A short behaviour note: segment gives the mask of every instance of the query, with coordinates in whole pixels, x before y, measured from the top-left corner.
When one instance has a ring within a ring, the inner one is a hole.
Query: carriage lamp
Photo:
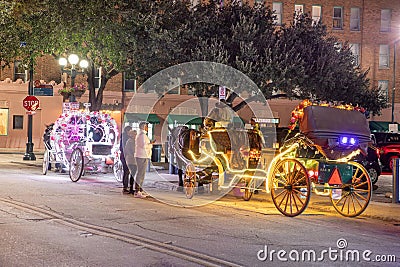
[[[355,137],[345,136],[341,136],[339,139],[339,143],[340,145],[344,145],[353,146],[358,145],[358,141]]]

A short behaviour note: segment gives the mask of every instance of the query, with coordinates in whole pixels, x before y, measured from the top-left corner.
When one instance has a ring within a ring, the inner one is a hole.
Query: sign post
[[[32,113],[31,113],[29,114],[28,115],[28,123],[27,136],[26,151],[24,155],[23,160],[36,160],[35,153],[34,155],[33,149],[34,143],[33,145],[32,138],[32,130],[33,120]],[[28,93],[29,96],[33,95],[33,77],[34,75],[33,52],[31,48],[30,53],[29,76]],[[26,42],[20,42],[20,47],[26,47]]]
[[[226,88],[224,86],[220,86],[219,89],[219,100],[226,100]]]
[[[33,151],[33,147],[34,145],[32,141],[32,133],[33,119],[32,115],[35,110],[39,107],[39,100],[34,96],[33,95],[33,62],[31,58],[30,71],[29,70],[30,75],[28,89],[28,95],[23,101],[23,105],[28,112],[28,125],[27,136],[28,140],[26,144],[26,151],[24,155],[23,160],[36,160],[36,157]]]
[[[23,106],[28,112],[32,112],[36,111],[39,107],[39,99],[32,95],[29,95],[25,97],[23,101]]]
[[[35,84],[35,87],[33,89],[33,95],[38,96],[53,96],[53,86],[50,84],[38,84],[40,85]]]

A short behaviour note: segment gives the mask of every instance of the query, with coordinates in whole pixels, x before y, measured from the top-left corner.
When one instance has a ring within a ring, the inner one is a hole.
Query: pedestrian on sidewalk
[[[137,171],[135,185],[135,197],[142,198],[146,197],[146,194],[143,192],[142,187],[148,163],[151,156],[153,144],[155,143],[155,140],[151,141],[147,135],[148,129],[148,122],[144,121],[139,123],[139,132],[136,138],[136,145],[135,154],[137,167]]]
[[[128,139],[128,132],[133,129],[132,128],[131,126],[126,126],[124,129],[124,130],[121,135],[120,144],[120,159],[123,166],[123,193],[129,193],[128,187],[130,172],[125,159],[124,150],[126,143]]]
[[[126,163],[128,167],[130,173],[129,184],[130,185],[129,192],[130,194],[134,194],[135,192],[133,188],[134,181],[134,177],[137,171],[136,159],[135,158],[136,141],[137,131],[135,130],[130,130],[128,133],[129,139],[128,139],[124,148],[124,152]]]

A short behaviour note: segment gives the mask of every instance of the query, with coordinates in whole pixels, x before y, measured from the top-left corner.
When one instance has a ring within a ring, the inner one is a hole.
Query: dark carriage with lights
[[[62,114],[54,123],[48,126],[43,137],[45,148],[43,159],[43,174],[46,174],[53,167],[59,171],[68,171],[70,177],[73,182],[78,181],[85,173],[106,173],[113,172],[117,181],[121,182],[123,173],[122,164],[119,159],[118,130],[115,120],[108,114],[100,112],[78,111],[70,111],[72,112]]]
[[[257,128],[247,129],[235,129],[223,127],[206,127],[205,131],[201,132],[182,127],[175,133],[177,139],[170,149],[174,150],[178,160],[178,167],[184,171],[184,189],[187,197],[192,199],[198,184],[211,184],[213,189],[238,188],[243,191],[243,198],[248,201],[256,190],[264,190],[271,193],[274,204],[281,213],[287,216],[297,216],[305,210],[309,202],[311,193],[330,196],[333,205],[340,214],[350,217],[356,216],[362,213],[369,203],[371,195],[371,182],[367,172],[362,165],[351,160],[360,153],[365,153],[370,139],[370,133],[365,116],[360,111],[341,109],[334,107],[315,106],[308,102],[303,102],[300,109],[296,109],[294,122],[299,122],[300,133],[285,142],[278,152],[273,149],[265,147],[263,138]]]
[[[276,207],[283,213],[290,216],[294,216],[301,213],[307,206],[312,191],[317,194],[329,196],[336,211],[345,216],[350,217],[358,216],[365,210],[369,203],[371,196],[371,181],[368,173],[362,165],[354,161],[360,153],[366,155],[370,138],[370,132],[366,118],[362,113],[348,106],[333,107],[313,105],[305,100],[293,113],[293,122],[298,121],[300,132],[285,142],[281,150],[281,158],[274,168],[274,174],[271,178],[271,194]]]

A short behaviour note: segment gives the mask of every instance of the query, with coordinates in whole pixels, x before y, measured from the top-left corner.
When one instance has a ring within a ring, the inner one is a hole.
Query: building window
[[[387,101],[388,99],[388,87],[389,81],[387,80],[379,80],[378,83],[378,87],[380,91],[381,95],[383,95]]]
[[[15,81],[19,79],[22,79],[23,82],[26,82],[27,80],[27,71],[21,61],[17,60],[15,61],[14,62],[14,74],[13,81]]]
[[[353,63],[358,66],[360,63],[360,45],[357,43],[351,43],[353,44],[349,44],[350,48],[350,50],[352,53],[354,58],[353,59]]]
[[[389,9],[385,9],[381,10],[381,26],[380,31],[383,32],[388,32],[390,31],[391,21],[391,10]]]
[[[336,51],[340,52],[343,46],[344,45],[340,42],[336,42],[334,45],[334,47],[336,50]]]
[[[353,31],[359,31],[360,29],[360,8],[351,8],[350,21],[350,30]]]
[[[8,131],[8,123],[9,109],[7,108],[0,108],[0,135],[7,135]]]
[[[303,14],[304,12],[304,5],[300,4],[295,4],[295,9],[294,9],[296,14]]]
[[[277,25],[282,25],[282,15],[283,11],[282,8],[282,3],[280,2],[273,2],[273,9],[275,17],[274,21],[276,24]]]
[[[125,73],[123,73],[123,90],[125,91],[136,92],[136,79]]]
[[[199,4],[199,0],[191,0],[191,7],[194,7],[198,5]]]
[[[23,129],[23,116],[21,115],[13,115],[13,129]]]
[[[389,68],[389,45],[380,45],[379,52],[379,68]]]
[[[321,14],[322,14],[321,10],[321,6],[315,5],[313,5],[312,8],[312,15],[313,25],[316,25],[321,19]]]
[[[242,6],[243,4],[242,0],[232,0],[233,5],[234,4],[238,4],[236,5]]]
[[[341,7],[334,7],[333,10],[333,29],[343,29],[343,8]]]

